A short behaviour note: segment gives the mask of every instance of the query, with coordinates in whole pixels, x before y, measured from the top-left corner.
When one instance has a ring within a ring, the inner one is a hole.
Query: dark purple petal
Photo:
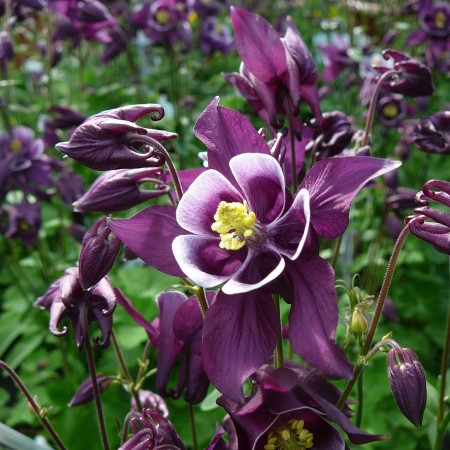
[[[334,272],[331,266],[320,257],[310,253],[302,253],[295,262],[289,262],[285,265],[292,284],[292,295],[287,300],[292,303],[289,319],[289,338],[294,352],[298,354],[310,364],[321,371],[331,376],[348,378],[352,377],[352,367],[342,351],[335,342],[335,333],[338,319],[337,298],[334,282]]]
[[[307,174],[300,187],[308,189],[310,196],[311,222],[318,235],[327,238],[334,238],[344,233],[348,223],[348,214],[352,200],[368,181],[400,166],[402,162],[370,157],[356,157],[338,157],[325,159],[315,164]]]
[[[235,179],[241,188],[247,201],[249,206],[249,210],[254,212],[258,221],[264,224],[270,223],[277,219],[283,211],[285,206],[285,186],[283,172],[277,160],[273,156],[258,154],[246,153],[233,157],[230,161],[230,167]]]
[[[231,7],[231,17],[234,30],[235,45],[241,59],[252,73],[264,83],[270,83],[275,79],[284,75],[287,70],[287,65],[284,47],[282,42],[277,32],[263,17],[240,8],[235,7]]]
[[[143,210],[134,216],[128,219],[108,219],[108,224],[111,230],[139,257],[148,264],[167,274],[179,277],[183,277],[184,275],[172,253],[172,242],[176,236],[187,233],[184,229],[179,226],[176,220],[176,207],[172,206],[158,205],[154,205]]]
[[[251,294],[227,295],[220,291],[215,301],[209,309],[206,315],[202,341],[203,359],[205,369],[211,381],[220,392],[230,399],[239,402],[243,400],[243,384],[246,379],[271,357],[276,345],[278,325],[277,315],[271,295],[255,291]]]
[[[208,162],[209,168],[214,169],[220,172],[228,179],[232,179],[231,171],[229,166],[229,162],[232,157],[242,153],[261,153],[270,154],[268,145],[246,117],[234,110],[219,106],[219,99],[217,96],[200,116],[197,121],[194,127],[194,132],[197,138],[205,144],[208,150]]]
[[[220,202],[224,201],[228,203],[235,202],[243,203],[242,197],[229,181],[220,173],[214,170],[208,170],[198,176],[183,196],[178,206],[176,214],[177,220],[180,226],[194,234],[209,235],[208,237],[219,237],[218,233],[212,230],[211,226],[215,221],[214,216],[216,213]]]
[[[417,216],[409,222],[409,229],[414,235],[427,242],[435,246],[440,251],[450,255],[450,228],[439,223],[429,222],[425,221],[425,216]]]
[[[94,398],[92,379],[91,376],[81,384],[72,398],[68,404],[69,407],[85,404],[91,402]],[[101,393],[105,391],[109,387],[111,382],[111,378],[101,373],[96,373],[97,381],[98,386]]]
[[[219,235],[215,238],[193,235],[182,235],[174,239],[172,248],[177,262],[182,271],[198,285],[208,288],[217,286],[230,279],[242,264],[245,259],[247,254],[247,249],[245,245],[241,250],[232,251],[224,250],[219,247],[220,239]]]

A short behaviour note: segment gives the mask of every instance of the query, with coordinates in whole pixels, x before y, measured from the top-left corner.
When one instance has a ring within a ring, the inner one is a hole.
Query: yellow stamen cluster
[[[211,229],[219,233],[221,238],[220,248],[228,250],[239,250],[245,245],[246,239],[254,233],[254,226],[256,217],[254,212],[248,212],[247,202],[244,199],[243,203],[234,202],[230,203],[223,201],[220,202],[216,213],[214,217],[215,222],[212,224]]]
[[[386,104],[388,105],[384,106],[383,111],[384,116],[388,118],[392,118],[398,115],[399,111],[397,107],[396,106],[391,104]]]
[[[264,450],[305,450],[313,448],[313,434],[304,428],[304,420],[295,420],[293,419],[288,421],[289,428],[284,425],[280,425],[273,431],[269,433],[266,446],[264,444]]]
[[[171,18],[171,15],[169,11],[161,10],[160,10],[156,12],[155,17],[157,22],[162,25],[167,25],[169,22]]]
[[[442,11],[438,11],[435,15],[435,22],[436,26],[440,29],[444,29],[446,25],[446,15]]]
[[[22,147],[22,145],[21,141],[17,139],[13,139],[10,143],[10,147],[12,151],[16,153],[20,151]]]

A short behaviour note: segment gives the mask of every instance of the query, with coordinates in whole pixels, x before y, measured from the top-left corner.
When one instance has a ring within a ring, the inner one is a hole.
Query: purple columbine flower
[[[311,55],[291,18],[287,17],[284,23],[285,33],[283,37],[279,36],[277,32],[263,17],[240,8],[231,7],[231,15],[234,31],[235,46],[242,61],[240,73],[225,74],[225,79],[237,89],[249,102],[253,109],[273,128],[279,128],[283,125],[277,118],[277,114],[286,115],[298,115],[300,104],[302,99],[308,103],[318,121],[322,120],[319,103],[317,84],[318,75]],[[296,129],[301,131],[301,123],[297,117]]]
[[[124,210],[149,200],[168,194],[170,191],[170,187],[159,179],[163,173],[162,169],[149,168],[142,168],[140,169],[120,169],[106,172],[101,175],[97,179],[83,196],[73,203],[74,210],[78,212],[98,211],[105,212],[112,212]],[[156,188],[149,190],[141,189],[140,185],[145,183],[152,184]]]
[[[204,54],[209,55],[213,54],[216,51],[226,54],[230,52],[234,46],[233,38],[229,29],[226,25],[220,24],[215,17],[206,17],[202,22],[199,40],[199,44]]]
[[[270,153],[268,145],[247,119],[235,111],[219,106],[216,98],[199,118],[194,128],[196,135],[208,148],[208,170],[194,180],[177,207],[157,205],[149,207],[130,219],[109,221],[111,229],[144,261],[166,273],[177,276],[187,276],[204,287],[213,287],[223,284],[222,290],[206,315],[204,333],[207,328],[211,334],[203,343],[210,346],[207,351],[209,358],[205,363],[209,376],[216,367],[233,363],[234,372],[217,370],[216,384],[232,398],[242,398],[242,381],[269,358],[275,346],[273,328],[277,319],[269,293],[280,293],[291,304],[289,337],[294,351],[322,371],[337,376],[351,376],[351,366],[334,341],[338,313],[333,268],[318,255],[318,236],[334,238],[342,234],[348,225],[348,212],[353,198],[370,179],[398,167],[401,163],[370,157],[336,157],[320,161],[310,170],[293,198],[287,190],[280,165]],[[248,362],[247,343],[259,351],[252,362]],[[236,327],[218,327],[219,323],[236,323]]]
[[[155,104],[142,104],[140,105],[127,106],[102,112],[90,117],[74,131],[69,141],[60,143],[55,146],[58,150],[90,168],[97,170],[104,170],[161,166],[164,162],[164,158],[147,145],[145,152],[140,152],[138,148],[142,145],[139,141],[138,135],[142,135],[158,141],[163,141],[173,139],[177,137],[176,133],[144,128],[134,123],[139,119],[152,112],[151,119],[155,121],[160,120],[165,116],[162,106]]]
[[[401,94],[407,97],[419,97],[432,95],[434,91],[433,81],[431,71],[429,67],[418,60],[404,53],[394,50],[383,50],[382,55],[386,60],[392,58],[394,61],[393,69],[400,72],[399,78],[394,77],[383,84],[383,88],[395,93]],[[382,74],[392,69],[384,67],[373,67]]]
[[[423,368],[414,352],[410,349],[406,348],[394,348],[388,352],[387,356],[388,376],[391,388],[395,401],[403,415],[414,425],[419,428],[421,427],[427,398],[425,373]]]
[[[6,237],[11,239],[18,238],[27,246],[37,244],[38,240],[38,235],[41,225],[41,220],[40,207],[39,203],[28,203],[25,199],[19,205],[6,205],[5,208],[9,214],[8,227],[6,231]]]
[[[217,403],[225,409],[231,418],[232,424],[226,423],[228,429],[234,431],[229,437],[238,444],[234,447],[240,450],[273,449],[287,449],[291,448],[325,450],[346,448],[344,438],[331,421],[343,429],[352,443],[361,444],[385,439],[385,436],[368,434],[358,428],[348,420],[344,412],[336,408],[328,396],[328,391],[316,390],[317,385],[311,384],[303,377],[305,369],[291,362],[289,367],[275,369],[271,366],[263,366],[253,377],[253,393],[240,403],[234,402],[224,397],[218,398]]]
[[[445,111],[441,111],[433,114],[428,117],[421,119],[417,122],[410,135],[407,139],[408,143],[414,143],[422,150],[429,153],[444,154],[450,154],[450,110]]]
[[[135,411],[131,411],[127,416],[126,424],[128,423],[134,434],[124,443],[121,446],[118,450],[142,450],[146,449],[159,450],[157,449],[187,450],[174,428],[172,423],[155,410],[149,409],[144,409],[141,414]]]
[[[450,5],[446,2],[435,2],[432,0],[419,0],[418,20],[420,28],[412,32],[406,39],[406,45],[411,46],[415,46],[424,42],[428,42],[429,48],[431,55],[430,59],[432,64],[436,64],[442,55],[450,49],[450,42],[449,38],[450,32]]]
[[[121,243],[120,239],[112,233],[108,226],[106,217],[102,217],[86,232],[83,238],[79,261],[79,282],[84,290],[89,290],[101,280],[109,271],[112,267],[120,249]]]
[[[116,305],[116,297],[108,277],[105,277],[90,290],[85,292],[80,284],[78,268],[73,267],[66,270],[63,276],[53,283],[44,295],[37,299],[34,305],[46,310],[50,313],[49,331],[57,337],[65,336],[69,329],[65,326],[59,330],[59,326],[63,319],[67,317],[71,320],[75,336],[75,341],[78,351],[81,351],[84,345],[85,337],[83,331],[83,323],[85,313],[88,321],[97,321],[100,327],[102,335],[101,341],[96,335],[93,343],[99,348],[106,348],[109,344],[113,323],[112,314]]]
[[[153,392],[148,390],[140,389],[138,393],[139,401],[143,409],[147,409],[149,408],[156,411],[164,417],[168,417],[169,413],[167,406],[163,398],[157,394]],[[133,396],[131,399],[131,410],[138,411],[136,400]]]
[[[437,250],[450,255],[450,212],[437,210],[429,208],[429,204],[430,200],[437,201],[450,209],[450,182],[437,180],[430,180],[423,186],[422,190],[417,195],[416,200],[422,206],[414,209],[415,216],[408,217],[407,220],[411,232],[418,237],[427,242],[435,246]]]
[[[319,49],[322,53],[324,57],[325,68],[321,77],[323,82],[334,82],[343,71],[347,70],[355,71],[357,68],[357,63],[350,58],[349,54],[350,46],[343,37],[338,36],[337,38],[338,44],[328,44],[320,46]]]

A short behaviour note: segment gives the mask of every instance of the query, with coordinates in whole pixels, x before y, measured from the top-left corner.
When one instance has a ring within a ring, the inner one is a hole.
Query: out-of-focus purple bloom
[[[294,198],[287,192],[281,168],[264,139],[243,116],[235,111],[220,107],[216,98],[200,117],[194,128],[196,136],[208,147],[208,170],[195,179],[177,207],[159,205],[150,207],[130,219],[110,219],[110,227],[141,259],[162,271],[177,276],[187,276],[205,288],[225,284],[208,312],[205,322],[203,352],[208,354],[207,373],[215,378],[215,384],[229,397],[238,400],[242,397],[242,383],[249,374],[271,357],[275,344],[273,329],[277,320],[270,293],[280,293],[291,304],[289,337],[294,351],[323,372],[337,376],[351,376],[351,367],[334,340],[337,321],[336,292],[334,286],[334,273],[330,265],[318,256],[318,235],[329,238],[340,236],[348,226],[348,212],[353,198],[369,180],[397,167],[400,163],[370,157],[330,158],[320,161],[309,171]],[[255,349],[254,361],[249,362],[247,343]],[[237,327],[220,327],[217,320],[223,323],[237,323]],[[231,363],[234,369],[231,375],[228,369]],[[311,327],[318,331],[311,336]]]
[[[395,50],[383,50],[382,54],[385,59],[393,58],[394,62],[393,68],[400,73],[399,77],[395,77],[386,81],[383,85],[384,88],[395,93],[401,94],[407,97],[419,97],[432,95],[434,91],[434,86],[431,71],[428,66],[416,59],[408,55]],[[379,73],[384,73],[391,69],[385,67],[374,67]]]
[[[83,331],[83,323],[85,313],[89,322],[96,320],[100,327],[102,335],[102,341],[98,336],[94,336],[94,344],[99,348],[106,348],[109,344],[113,322],[112,314],[116,305],[116,297],[108,277],[102,278],[98,284],[88,291],[83,290],[79,280],[78,268],[73,267],[66,270],[64,275],[52,284],[44,295],[36,300],[35,305],[50,312],[49,331],[57,337],[65,336],[69,329],[65,326],[59,330],[59,326],[63,319],[67,317],[71,320],[75,336],[75,341],[78,351],[81,351],[84,345],[85,337]]]
[[[435,248],[442,252],[450,255],[450,212],[431,209],[428,205],[431,200],[436,201],[450,208],[450,182],[437,180],[431,180],[426,183],[416,197],[417,202],[422,206],[414,209],[415,216],[407,217],[410,231],[415,235],[425,241],[435,246]]]
[[[197,14],[200,18],[205,19],[209,17],[217,16],[221,10],[225,6],[223,1],[217,0],[194,0],[193,5],[193,9]]]
[[[113,265],[120,249],[121,243],[120,239],[112,233],[108,226],[106,217],[102,217],[86,232],[83,238],[79,261],[79,282],[84,290],[89,290],[101,280],[109,271]]]
[[[297,116],[301,100],[305,100],[309,105],[318,121],[322,120],[319,103],[317,84],[318,75],[311,55],[291,18],[287,17],[284,23],[285,33],[283,37],[279,36],[277,32],[263,17],[240,8],[231,7],[231,15],[234,31],[235,46],[242,61],[240,73],[225,74],[225,79],[231,84],[247,99],[254,110],[273,128],[279,128],[283,125],[277,118],[277,114]],[[297,119],[296,128],[297,132],[301,133],[301,122]]]
[[[143,409],[147,409],[149,408],[156,411],[164,417],[168,417],[169,413],[167,406],[163,398],[157,394],[151,391],[140,389],[138,394],[140,403]],[[131,399],[131,410],[138,411],[138,409],[135,398],[133,396]]]
[[[93,388],[92,379],[93,378],[89,377],[81,384],[72,398],[68,404],[69,408],[70,407],[76,406],[88,403],[94,400],[94,395]],[[96,373],[97,381],[98,386],[101,393],[103,392],[110,386],[112,377],[110,377],[101,373]]]
[[[110,42],[106,44],[106,47],[101,56],[101,60],[104,65],[116,57],[121,53],[126,50],[128,44],[127,41],[127,37],[121,27],[116,24],[108,28],[108,33],[111,38]]]
[[[315,118],[311,122],[312,127],[319,126],[315,131],[314,140],[309,141],[306,146],[306,150],[313,153],[316,160],[332,157],[342,152],[350,143],[355,131],[352,118],[339,111],[327,112],[323,114],[323,120],[321,124],[317,124]]]
[[[402,122],[406,116],[412,114],[412,111],[408,111],[408,105],[404,102],[402,94],[391,94],[387,93],[386,95],[380,95],[377,102],[376,109],[376,114],[377,118],[381,124],[387,127],[398,127]]]
[[[64,130],[80,126],[85,121],[86,117],[79,112],[68,107],[55,105],[50,108],[50,112],[54,113],[57,115],[50,120],[49,121],[49,125],[54,128]]]
[[[187,47],[191,46],[193,34],[191,27],[187,19],[191,6],[187,0],[159,0],[151,2],[147,0],[140,3],[133,12],[131,19],[131,23],[134,29],[142,29],[151,40],[154,45],[172,46],[178,42],[182,42]]]
[[[411,46],[415,46],[423,42],[428,42],[429,48],[431,54],[430,61],[433,64],[438,63],[441,56],[450,49],[450,42],[449,38],[450,32],[450,5],[446,2],[435,2],[432,0],[420,0],[419,4],[418,19],[420,28],[412,32],[406,39],[406,45]]]
[[[40,207],[39,203],[31,204],[25,201],[17,205],[7,205],[6,207],[9,213],[9,217],[8,228],[5,236],[11,239],[18,238],[26,245],[29,246],[38,243],[38,233],[41,226],[41,222]]]
[[[152,112],[151,120],[160,120],[165,116],[162,106],[155,104],[143,104],[123,107],[102,112],[90,117],[74,131],[69,141],[57,144],[55,148],[88,167],[97,170],[106,170],[128,168],[151,167],[164,165],[164,158],[147,145],[145,152],[140,153],[139,148],[142,144],[139,140],[139,134],[157,141],[171,140],[177,137],[176,133],[144,128],[135,123],[138,119]]]
[[[157,300],[160,311],[158,319],[151,324],[135,309],[131,303],[120,291],[116,290],[118,303],[129,313],[132,318],[146,330],[150,340],[157,351],[156,391],[163,396],[170,396],[177,398],[184,392],[185,401],[195,404],[203,400],[206,395],[209,383],[203,367],[201,347],[201,340],[203,324],[203,317],[196,297],[192,296],[188,298],[180,292],[165,292],[158,295]],[[181,365],[176,389],[167,389],[169,377],[180,354],[182,355]],[[212,299],[213,293],[209,293],[208,302]]]
[[[351,47],[343,38],[338,38],[338,43],[329,44],[320,46],[319,48],[324,57],[325,68],[322,74],[322,82],[334,82],[342,72],[348,69],[353,71],[358,65],[349,56],[348,52]]]
[[[414,143],[422,150],[429,153],[446,154],[450,154],[450,111],[441,111],[419,120],[413,129],[411,134],[407,137],[409,143]]]
[[[163,173],[162,169],[152,169],[143,168],[141,169],[121,169],[112,171],[108,171],[101,175],[97,179],[83,196],[76,201],[73,205],[75,211],[80,212],[96,211],[109,212],[119,211],[130,208],[145,201],[162,196],[170,192],[170,187],[161,181],[160,177]],[[140,189],[140,185],[144,183],[150,183],[154,185],[156,189],[148,190]]]
[[[406,348],[394,348],[387,354],[388,376],[391,388],[395,401],[403,415],[414,425],[419,428],[421,427],[427,398],[425,373],[423,368],[414,352],[410,349]]]
[[[234,46],[233,42],[233,38],[230,31],[227,26],[219,23],[215,17],[206,17],[202,23],[199,39],[199,44],[202,50],[207,56],[217,51],[226,54],[230,52]]]
[[[399,317],[394,303],[390,297],[386,297],[385,303],[384,303],[382,311],[383,316],[389,321],[394,323],[398,323],[399,321]]]
[[[362,444],[387,438],[385,436],[368,434],[361,430],[351,423],[343,412],[337,409],[334,405],[322,392],[318,392],[298,373],[297,366],[293,364],[289,367],[275,369],[271,366],[263,366],[254,376],[254,392],[241,403],[234,402],[224,397],[218,398],[217,403],[225,409],[231,418],[236,433],[237,447],[231,447],[245,450],[258,449],[298,448],[307,449],[313,448],[319,450],[342,449],[346,447],[344,439],[340,433],[330,421],[334,422],[345,431],[350,441],[355,444]]]
[[[149,449],[156,450],[161,449],[186,450],[186,448],[176,432],[172,423],[165,418],[157,411],[150,409],[144,409],[142,413],[131,411],[127,416],[126,424],[128,423],[134,434],[124,443],[121,446],[118,450],[142,450]]]
[[[8,62],[11,61],[14,55],[14,49],[13,51],[12,41],[9,33],[5,31],[0,31],[0,68],[5,72]]]
[[[85,191],[84,187],[83,178],[69,169],[63,168],[60,175],[56,181],[55,180],[55,185],[59,193],[63,199],[68,205],[72,205],[74,201],[82,196]]]

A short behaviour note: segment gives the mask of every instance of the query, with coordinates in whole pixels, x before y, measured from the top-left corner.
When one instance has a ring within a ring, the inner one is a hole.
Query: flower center
[[[17,153],[21,150],[22,146],[22,145],[21,141],[17,139],[13,139],[10,143],[10,147],[13,152]]]
[[[171,18],[171,16],[170,12],[166,10],[161,9],[157,11],[155,15],[155,18],[158,23],[162,25],[166,25],[170,22]]]
[[[313,434],[304,428],[304,421],[291,419],[286,427],[284,424],[278,425],[274,431],[270,431],[267,438],[267,443],[264,447],[264,450],[302,450],[311,449],[313,446]]]
[[[446,24],[446,15],[442,11],[438,11],[435,15],[435,23],[438,29],[444,29]]]
[[[230,203],[223,201],[220,202],[216,213],[214,217],[215,222],[212,224],[211,229],[219,233],[221,238],[220,248],[228,250],[239,250],[245,245],[246,241],[255,231],[255,225],[256,217],[254,212],[248,212],[247,203],[244,199],[243,203],[234,202]]]
[[[398,115],[399,111],[397,107],[393,104],[388,104],[383,107],[383,115],[388,118],[393,118]]]

